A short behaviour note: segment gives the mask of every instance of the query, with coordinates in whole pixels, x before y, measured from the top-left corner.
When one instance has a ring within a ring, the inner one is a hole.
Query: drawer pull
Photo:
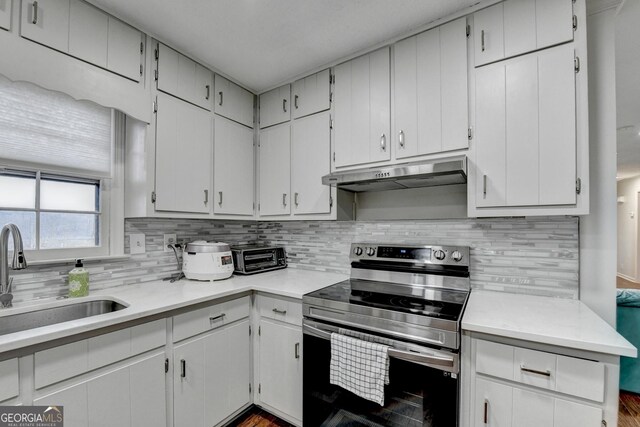
[[[221,314],[213,317],[209,317],[210,323],[212,323],[219,320],[221,320],[227,315],[224,313]]]
[[[186,378],[186,361],[183,359],[181,359],[180,361],[181,371],[181,375],[180,373],[181,378]]]
[[[484,418],[483,420],[485,425],[488,424],[488,408],[489,404],[488,399],[485,399],[484,404]]]
[[[276,308],[275,307],[272,311],[277,314],[281,314],[284,315],[288,312],[285,310],[281,310]]]
[[[549,377],[551,376],[551,372],[549,370],[543,371],[527,368],[524,366],[522,364],[520,368],[522,372],[530,373],[544,376]]]

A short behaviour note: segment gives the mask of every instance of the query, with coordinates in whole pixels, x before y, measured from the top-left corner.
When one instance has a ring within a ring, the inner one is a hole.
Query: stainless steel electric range
[[[351,247],[351,270],[350,279],[303,296],[304,367],[303,424],[307,426],[345,426],[349,425],[394,426],[454,427],[458,425],[459,393],[459,353],[461,341],[460,324],[470,290],[468,247],[354,243]],[[371,340],[382,339],[389,346],[390,366],[390,382],[385,388],[385,406],[368,401],[329,383],[329,367],[331,358],[330,339],[332,333],[346,333],[350,331],[368,334]]]

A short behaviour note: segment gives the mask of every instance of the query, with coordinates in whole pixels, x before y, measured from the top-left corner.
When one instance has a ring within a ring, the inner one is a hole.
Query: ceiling
[[[640,175],[640,25],[640,0],[626,0],[622,6],[616,19],[616,86],[617,122],[618,180]]]
[[[91,2],[210,67],[230,77],[250,90],[259,93],[334,61],[406,33],[425,24],[475,4],[479,0],[180,0],[91,0]]]

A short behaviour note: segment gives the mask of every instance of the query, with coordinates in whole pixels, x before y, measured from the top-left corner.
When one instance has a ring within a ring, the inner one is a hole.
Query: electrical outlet
[[[173,250],[172,249],[168,247],[168,245],[173,244],[175,245],[177,243],[177,239],[176,234],[164,234],[163,245],[164,243],[164,252],[173,252]]]
[[[130,254],[141,254],[146,252],[145,238],[145,234],[132,234],[129,236],[130,242]]]

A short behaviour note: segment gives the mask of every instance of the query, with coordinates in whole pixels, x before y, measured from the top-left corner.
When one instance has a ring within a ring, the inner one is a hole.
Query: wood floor
[[[618,427],[640,427],[640,395],[637,394],[620,391],[619,409],[618,418]]]
[[[234,421],[227,425],[227,427],[294,427],[294,426],[256,407],[254,407]]]
[[[616,284],[617,288],[638,289],[640,289],[640,283],[635,283],[637,282],[630,281],[619,276],[617,276]]]

